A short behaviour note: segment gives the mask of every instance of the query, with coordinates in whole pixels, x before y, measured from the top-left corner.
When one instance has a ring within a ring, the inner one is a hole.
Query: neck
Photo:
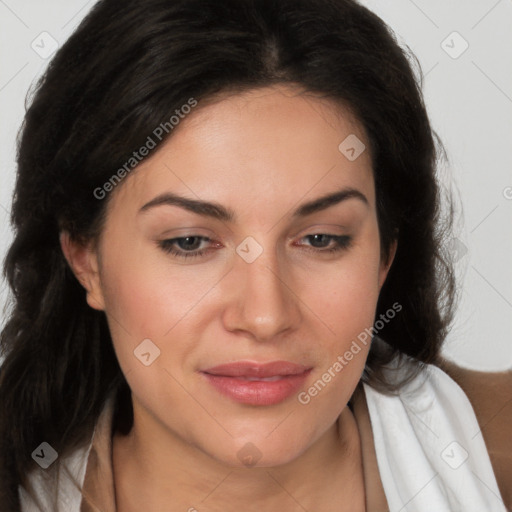
[[[364,511],[364,488],[360,441],[356,423],[350,409],[346,407],[335,424],[301,455],[289,463],[275,467],[234,468],[224,465],[190,444],[185,442],[159,424],[153,424],[151,429],[147,429],[147,419],[134,403],[134,423],[131,432],[126,436],[115,435],[113,442],[114,476],[116,483],[117,512],[129,512],[137,510],[199,511],[206,509],[213,512],[248,508],[247,503],[251,503],[251,508],[270,511],[291,510],[314,510],[320,512]]]

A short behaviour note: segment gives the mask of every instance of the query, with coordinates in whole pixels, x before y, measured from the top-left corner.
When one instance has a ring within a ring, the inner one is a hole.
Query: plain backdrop
[[[455,194],[459,212],[459,221],[450,246],[456,260],[460,291],[460,302],[454,323],[444,348],[445,355],[460,365],[481,370],[500,370],[512,368],[512,142],[512,0],[362,0],[364,4],[386,21],[394,31],[401,45],[409,47],[418,58],[424,74],[423,91],[433,127],[441,138],[448,153],[449,162],[439,170],[445,188]],[[94,4],[94,0],[0,0],[0,166],[1,172],[0,207],[0,254],[3,258],[12,239],[9,223],[9,213],[15,177],[15,148],[16,136],[24,114],[26,93],[48,64],[54,47],[62,44]],[[6,303],[9,293],[6,284],[2,279],[0,291],[0,304]]]

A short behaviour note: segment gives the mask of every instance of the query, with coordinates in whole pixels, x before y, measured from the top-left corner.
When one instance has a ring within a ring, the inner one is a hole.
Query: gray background
[[[456,258],[460,289],[460,303],[454,324],[444,349],[445,355],[463,366],[483,370],[498,370],[512,368],[512,151],[512,0],[414,0],[362,0],[363,4],[370,8],[392,27],[400,43],[409,47],[419,59],[425,78],[423,89],[433,127],[443,140],[450,162],[440,169],[440,177],[445,187],[455,194],[459,211],[457,227],[451,246]],[[62,44],[93,5],[95,1],[73,0],[0,0],[0,131],[0,166],[1,178],[0,201],[0,254],[2,259],[12,238],[8,218],[15,173],[15,139],[23,117],[26,92],[47,65],[53,44]],[[0,304],[8,300],[6,282],[0,283]]]

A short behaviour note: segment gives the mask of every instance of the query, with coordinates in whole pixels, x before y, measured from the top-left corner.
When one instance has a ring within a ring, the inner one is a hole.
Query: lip
[[[239,403],[264,406],[277,404],[285,400],[298,391],[304,383],[312,368],[286,361],[276,361],[264,363],[249,361],[238,361],[213,367],[200,371],[217,391]]]

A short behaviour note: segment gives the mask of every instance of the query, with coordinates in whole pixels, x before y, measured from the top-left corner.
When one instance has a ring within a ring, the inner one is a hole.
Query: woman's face
[[[171,138],[154,154],[149,156],[112,193],[106,224],[97,249],[86,257],[98,274],[91,273],[88,304],[106,312],[118,360],[132,391],[137,429],[149,428],[190,444],[217,460],[227,464],[273,466],[294,460],[334,426],[361,376],[369,348],[357,336],[373,325],[377,299],[389,266],[381,261],[373,176],[367,139],[360,125],[353,122],[347,112],[329,101],[301,95],[294,89],[282,86],[249,91],[194,110],[182,121]]]

